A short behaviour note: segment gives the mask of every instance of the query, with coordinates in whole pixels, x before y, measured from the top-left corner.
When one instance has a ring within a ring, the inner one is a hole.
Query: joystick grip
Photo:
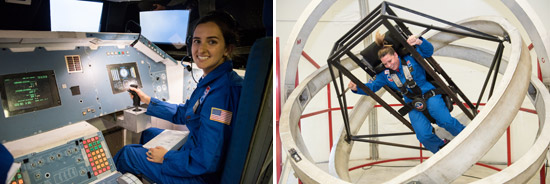
[[[128,88],[128,92],[130,92],[133,96],[133,105],[135,108],[134,112],[135,111],[140,109],[137,108],[140,106],[140,98],[135,91],[133,91],[129,89]],[[129,86],[137,89],[138,87],[138,85],[134,84],[132,84]]]

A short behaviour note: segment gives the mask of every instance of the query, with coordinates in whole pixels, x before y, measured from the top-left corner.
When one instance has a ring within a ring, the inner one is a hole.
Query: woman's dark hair
[[[237,24],[236,20],[233,17],[233,16],[226,12],[222,11],[213,11],[202,17],[200,18],[194,26],[193,32],[199,24],[201,24],[209,22],[214,22],[220,29],[223,35],[225,42],[226,46],[233,45],[237,46],[235,45],[238,43]]]

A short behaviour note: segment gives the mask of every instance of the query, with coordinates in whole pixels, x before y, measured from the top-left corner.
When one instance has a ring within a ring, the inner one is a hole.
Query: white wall
[[[360,20],[358,0],[338,0],[325,14],[312,32],[304,49],[320,66],[325,65],[331,48],[335,41],[339,38]],[[487,0],[438,1],[432,0],[418,0],[414,1],[400,0],[394,0],[390,2],[446,20],[453,22],[476,16],[490,15],[503,16],[520,29],[526,43],[530,44],[525,32],[521,30],[519,22],[514,18],[509,10],[499,1]],[[456,59],[437,57],[436,59],[463,91],[467,94],[472,101],[476,101],[487,72],[487,68]],[[328,117],[326,113],[301,120],[302,134],[315,162],[326,162],[330,151],[328,138]],[[277,0],[276,5],[276,35],[280,40],[280,50],[283,51],[291,31],[303,9],[308,5],[309,1]],[[538,121],[535,115],[520,112],[512,126],[512,157],[515,161],[528,149],[533,142],[538,126]],[[378,109],[379,133],[402,132],[409,130],[399,122],[384,109]],[[418,156],[418,151],[402,148],[391,147],[380,145],[380,158],[390,158]],[[506,144],[504,136],[482,160],[490,162],[506,162]],[[306,108],[304,114],[321,110],[327,109],[327,93],[325,88],[318,93]],[[352,152],[352,159],[363,159],[369,157],[368,144],[356,142]],[[550,1],[544,0],[532,0],[536,11],[542,17],[550,17],[550,12],[547,11],[550,6]],[[414,135],[382,138],[379,140],[414,145],[419,144]],[[299,80],[303,79],[316,70],[308,61],[302,58],[299,63]],[[333,111],[333,133],[335,142],[343,124],[341,115],[339,111]],[[406,14],[394,8],[398,16],[417,21],[426,21],[426,23],[433,23],[423,18]],[[360,96],[349,93],[348,98],[348,105],[353,106]],[[381,0],[368,0],[369,9],[372,10],[382,2]],[[339,102],[331,85],[332,106],[337,107]],[[366,79],[366,73],[356,69],[353,73],[361,79]],[[368,134],[368,128],[366,122],[359,134]],[[522,107],[533,109],[533,107],[527,99]],[[397,102],[386,94],[383,98],[389,100],[391,104]],[[458,113],[461,109],[454,107],[453,116]],[[421,32],[419,28],[411,27],[412,32]],[[546,29],[550,31],[550,23],[546,22]],[[423,156],[431,156],[429,152],[425,151]],[[488,46],[492,51],[496,48],[489,44]],[[533,58],[534,63],[537,58]],[[344,80],[346,84],[348,80]]]

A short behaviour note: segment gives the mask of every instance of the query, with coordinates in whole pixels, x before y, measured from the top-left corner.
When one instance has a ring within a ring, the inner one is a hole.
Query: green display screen
[[[13,74],[4,75],[0,76],[1,84],[1,99],[5,117],[39,110],[61,105],[59,95],[53,70],[45,71]]]

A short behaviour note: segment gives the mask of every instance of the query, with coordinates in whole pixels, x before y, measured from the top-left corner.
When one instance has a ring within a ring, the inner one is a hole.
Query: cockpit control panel
[[[37,153],[33,153],[15,158],[15,162],[21,163],[21,167],[18,173],[12,181],[28,183],[87,183],[104,178],[117,171],[103,136],[100,131],[96,133],[88,135],[69,141],[65,144],[54,147]]]

